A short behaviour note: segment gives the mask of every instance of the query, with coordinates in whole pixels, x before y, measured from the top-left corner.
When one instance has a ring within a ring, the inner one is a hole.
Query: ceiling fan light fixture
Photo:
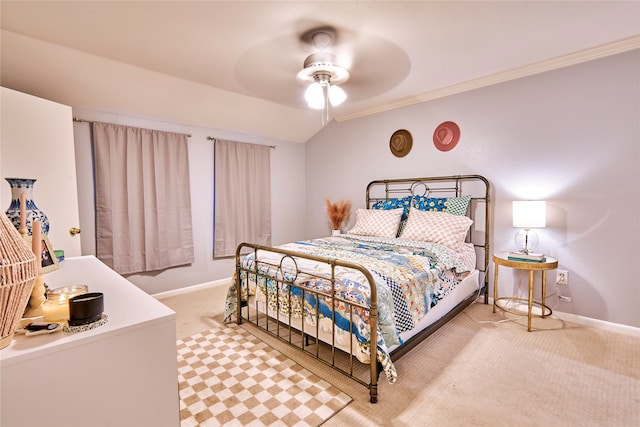
[[[313,82],[307,89],[305,92],[305,99],[307,102],[309,107],[315,109],[320,109],[324,108],[324,97],[322,88],[321,84],[317,82]]]
[[[347,99],[347,95],[345,91],[341,87],[333,85],[330,85],[328,90],[329,100],[332,106],[337,106],[343,103]]]
[[[318,51],[308,56],[305,60],[303,65],[303,69],[298,72],[297,78],[311,83],[305,92],[305,99],[309,107],[315,109],[322,109],[322,125],[328,123],[329,119],[329,105],[333,106],[337,106],[341,104],[346,100],[347,96],[344,90],[337,85],[344,83],[350,78],[350,74],[347,69],[337,64],[335,55],[325,50],[329,47],[332,39],[332,35],[325,31],[319,31],[312,36],[312,41],[315,47]]]

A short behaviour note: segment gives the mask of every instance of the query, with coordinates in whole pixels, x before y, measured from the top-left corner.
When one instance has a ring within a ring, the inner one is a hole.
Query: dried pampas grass
[[[333,203],[328,199],[326,199],[327,214],[334,230],[339,230],[342,224],[348,217],[350,212],[351,204],[350,200],[340,200],[334,203]]]

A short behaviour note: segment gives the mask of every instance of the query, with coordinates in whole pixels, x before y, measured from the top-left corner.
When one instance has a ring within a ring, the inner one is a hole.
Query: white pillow
[[[403,212],[404,208],[385,210],[363,209],[361,208],[356,210],[356,222],[354,226],[348,233],[358,235],[395,238],[397,234],[401,216]]]
[[[404,239],[420,241],[426,241],[445,245],[453,249],[460,243],[464,242],[467,233],[473,221],[466,216],[454,215],[447,212],[435,211],[424,211],[416,209],[412,207],[409,212],[407,222],[400,237]]]

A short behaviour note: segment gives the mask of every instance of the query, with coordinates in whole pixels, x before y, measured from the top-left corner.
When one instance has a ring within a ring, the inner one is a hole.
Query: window
[[[194,259],[191,212],[187,135],[94,122],[93,133],[94,168],[95,172],[96,246],[96,256],[120,274],[154,271],[191,263]]]
[[[271,245],[271,210],[270,187],[270,146],[251,144],[222,140],[215,141],[214,223],[214,258],[234,256],[238,244],[245,242],[267,245]]]

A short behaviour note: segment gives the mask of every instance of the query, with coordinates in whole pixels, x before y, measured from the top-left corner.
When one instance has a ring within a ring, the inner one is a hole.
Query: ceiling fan
[[[329,107],[331,107],[331,92],[338,93],[334,88],[341,89],[348,95],[349,102],[344,102],[339,107],[341,114],[356,110],[360,101],[383,94],[400,83],[408,74],[411,64],[407,54],[397,45],[376,35],[344,28],[338,28],[322,23],[305,21],[297,24],[291,31],[285,31],[252,46],[240,55],[234,67],[234,72],[242,92],[261,99],[296,108],[309,108],[309,101],[305,99],[305,92],[317,90],[308,88],[317,81],[322,91],[324,82],[328,93]],[[321,102],[313,101],[317,108],[323,109],[327,96]],[[323,125],[328,121],[328,116],[324,114]]]
[[[305,99],[309,107],[322,110],[322,125],[329,123],[329,105],[334,106],[340,105],[346,100],[347,94],[339,85],[346,82],[350,77],[350,72],[346,67],[339,65],[335,54],[331,52],[332,41],[336,38],[334,29],[324,27],[307,32],[316,51],[305,58],[302,70],[297,73],[297,78],[311,83],[305,91]]]

